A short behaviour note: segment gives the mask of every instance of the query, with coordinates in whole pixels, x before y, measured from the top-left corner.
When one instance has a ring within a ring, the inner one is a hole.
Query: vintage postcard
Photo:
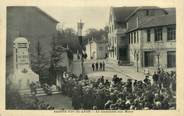
[[[184,43],[182,39],[183,35],[182,19],[183,15],[182,7],[180,2],[175,0],[156,0],[152,1],[136,0],[103,0],[99,1],[85,0],[68,1],[64,0],[44,1],[12,1],[8,0],[2,2],[1,9],[0,21],[1,55],[2,60],[1,63],[2,67],[1,74],[1,99],[0,116],[13,115],[64,115],[68,114],[73,115],[84,115],[88,114],[95,115],[99,114],[108,115],[154,115],[182,116],[184,107],[182,86],[182,64],[184,64],[182,60],[183,53],[181,49]]]

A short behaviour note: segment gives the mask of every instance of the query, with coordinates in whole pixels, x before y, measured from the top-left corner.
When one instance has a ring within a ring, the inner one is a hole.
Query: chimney
[[[137,29],[139,26],[139,17],[137,17],[136,19]]]
[[[129,26],[127,21],[126,26],[127,31],[128,30],[128,26]]]

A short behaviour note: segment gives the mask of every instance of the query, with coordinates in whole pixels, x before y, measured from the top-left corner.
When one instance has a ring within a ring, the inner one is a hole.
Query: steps
[[[134,64],[132,62],[126,61],[119,61],[118,65],[121,66],[133,66]]]
[[[31,91],[30,89],[23,89],[25,90],[20,90],[20,94],[23,96],[32,96]],[[37,90],[36,88],[37,92],[36,96],[43,96],[47,95],[43,89],[44,88],[37,88]],[[52,94],[57,94],[62,93],[60,91],[56,89],[52,89],[51,92],[52,90]]]

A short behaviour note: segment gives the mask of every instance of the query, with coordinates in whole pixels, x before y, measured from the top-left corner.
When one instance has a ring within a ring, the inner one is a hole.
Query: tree
[[[78,41],[78,37],[74,29],[72,28],[68,28],[58,31],[56,39],[57,43],[61,45],[66,48],[67,47],[69,47],[72,52],[74,52],[74,53],[78,51],[76,50],[78,50],[80,46]]]
[[[36,49],[34,53],[31,54],[31,64],[32,70],[38,74],[41,79],[41,77],[42,72],[46,69],[47,66],[48,68],[48,59],[43,51],[39,40],[37,42],[36,48],[34,49]]]
[[[100,29],[98,30],[94,28],[91,28],[87,29],[86,33],[87,33],[85,37],[86,38],[91,40],[92,38],[96,41],[100,41],[104,39],[107,40],[108,36],[108,26],[106,26],[102,29]]]
[[[103,30],[104,30],[104,35],[107,40],[108,40],[108,36],[109,30],[108,26],[106,25]]]
[[[50,66],[49,70],[50,78],[50,84],[55,84],[56,80],[57,72],[57,68],[60,67],[59,64],[61,62],[63,62],[63,53],[65,52],[63,47],[62,46],[62,45],[59,41],[58,43],[58,39],[57,36],[53,36],[51,45],[52,47],[50,59]]]

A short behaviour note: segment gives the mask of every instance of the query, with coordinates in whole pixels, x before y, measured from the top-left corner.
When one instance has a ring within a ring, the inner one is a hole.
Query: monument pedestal
[[[26,38],[23,37],[19,37],[15,39],[14,44],[14,74],[13,83],[15,87],[19,90],[28,89],[30,89],[30,84],[33,83],[39,82],[39,76],[31,70],[30,64],[29,53],[29,47],[30,43],[29,42]]]
[[[31,83],[35,83],[39,82],[39,76],[30,69],[26,69],[22,71],[17,71],[15,74],[15,76],[14,81],[17,86],[19,90],[26,89],[30,89],[30,85]]]

